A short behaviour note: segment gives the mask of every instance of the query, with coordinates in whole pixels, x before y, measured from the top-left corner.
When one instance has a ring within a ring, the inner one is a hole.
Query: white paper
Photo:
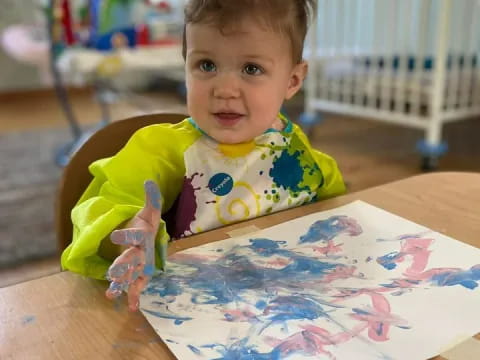
[[[179,359],[249,359],[253,360],[286,359],[426,359],[434,356],[460,336],[471,336],[480,331],[480,250],[455,240],[360,201],[342,207],[306,216],[256,233],[212,243],[178,253],[169,258],[168,271],[155,277],[141,297],[141,310],[160,336]]]

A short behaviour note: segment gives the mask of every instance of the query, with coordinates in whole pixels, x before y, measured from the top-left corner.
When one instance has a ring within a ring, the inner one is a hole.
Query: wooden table
[[[0,289],[0,359],[144,359],[175,359],[141,314],[128,312],[123,302],[112,303],[106,300],[103,295],[107,283],[84,278],[68,272],[64,272],[5,288]],[[480,247],[480,174],[464,173],[437,173],[419,176],[287,211],[194,236],[176,243],[170,248],[171,252],[209,242],[227,238],[230,231],[252,225],[263,228],[315,212],[334,208],[359,199],[472,245]]]

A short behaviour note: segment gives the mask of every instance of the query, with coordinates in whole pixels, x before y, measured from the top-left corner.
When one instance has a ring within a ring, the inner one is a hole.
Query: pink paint
[[[389,340],[388,335],[390,329],[392,325],[400,327],[408,327],[408,323],[404,320],[396,316],[391,314],[389,309],[388,311],[368,308],[369,309],[361,309],[357,310],[357,313],[351,315],[351,317],[365,323],[368,328],[368,335],[370,339],[377,341],[385,341]]]
[[[387,341],[390,328],[392,324],[402,326],[406,326],[406,321],[392,315],[390,304],[386,298],[380,292],[389,292],[392,290],[388,288],[380,288],[378,289],[369,289],[347,290],[343,290],[340,294],[336,295],[337,299],[333,302],[337,303],[345,300],[363,295],[369,296],[371,300],[372,308],[368,310],[365,310],[365,313],[356,313],[351,315],[351,317],[360,321],[366,325],[365,328],[368,328],[368,335],[370,339],[377,341]]]
[[[402,245],[400,251],[401,256],[400,256],[393,261],[396,263],[402,263],[408,255],[412,260],[410,266],[405,270],[404,274],[408,279],[404,279],[396,280],[396,284],[398,284],[402,287],[408,288],[414,286],[415,284],[407,280],[420,281],[430,280],[433,276],[441,274],[445,272],[460,271],[462,270],[458,268],[436,268],[424,271],[428,264],[431,251],[429,248],[434,241],[434,239],[413,237],[402,238]]]
[[[223,310],[222,312],[226,315],[228,315],[228,321],[235,322],[250,322],[257,317],[254,313],[247,309],[242,310],[238,309],[235,310]]]
[[[292,335],[285,339],[281,340],[270,337],[264,339],[266,343],[280,350],[280,352],[283,356],[287,356],[292,353],[299,352],[303,355],[307,356],[326,355],[333,359],[334,359],[333,355],[324,348],[328,346],[332,344],[326,335],[320,336],[305,330]],[[329,331],[324,330],[325,334],[329,334]]]
[[[359,335],[367,326],[362,325],[354,327],[353,331],[344,331],[334,335],[330,335],[328,331],[322,328],[318,327],[314,325],[307,325],[301,327],[310,332],[329,340],[330,345],[337,345],[346,342]]]
[[[266,343],[280,350],[280,352],[283,356],[287,356],[292,353],[299,352],[303,355],[308,356],[315,356],[326,355],[332,359],[336,358],[326,348],[326,347],[347,342],[356,336],[358,336],[367,326],[357,326],[351,331],[343,331],[336,334],[332,334],[327,330],[314,325],[306,325],[300,327],[305,330],[296,333],[283,340],[278,339],[271,337],[267,337],[264,339]]]
[[[427,265],[431,251],[427,249],[433,243],[433,239],[411,238],[404,240],[400,252],[410,255],[413,259],[412,263],[408,269],[406,270],[406,274],[414,274],[423,271]],[[403,257],[397,261],[403,261]]]
[[[355,219],[348,217],[345,216],[338,220],[341,223],[346,227],[345,231],[348,235],[353,236],[359,236],[363,231],[361,227]]]
[[[352,266],[337,266],[334,270],[323,277],[322,282],[325,283],[330,283],[336,280],[343,279],[347,279],[353,277],[356,270],[356,267]]]
[[[421,281],[430,280],[433,276],[441,274],[447,272],[449,273],[462,271],[462,269],[458,268],[436,268],[417,274],[407,274],[405,275],[409,275],[409,279],[413,280],[417,280]]]
[[[311,247],[315,252],[319,252],[324,255],[333,254],[337,253],[342,252],[342,245],[344,244],[335,245],[333,240],[329,240],[326,246],[323,247],[319,246],[311,246]]]

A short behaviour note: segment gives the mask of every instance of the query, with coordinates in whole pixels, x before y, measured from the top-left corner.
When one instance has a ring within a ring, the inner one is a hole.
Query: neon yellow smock
[[[72,211],[73,240],[62,255],[62,268],[98,279],[104,279],[111,262],[97,255],[102,239],[108,238],[111,232],[133,217],[143,207],[145,199],[143,183],[148,179],[157,182],[163,198],[162,219],[156,239],[156,266],[163,268],[167,245],[170,238],[177,239],[225,225],[342,194],[346,190],[335,160],[327,155],[312,149],[307,138],[298,126],[283,118],[286,126],[283,131],[269,130],[248,143],[230,145],[220,144],[201,131],[191,118],[176,124],[157,124],[140,129],[131,138],[122,150],[112,157],[96,161],[88,167],[94,178]]]

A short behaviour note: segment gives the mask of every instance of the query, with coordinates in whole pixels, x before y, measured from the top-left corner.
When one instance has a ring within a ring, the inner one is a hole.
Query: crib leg
[[[421,160],[421,170],[425,172],[435,171],[438,167],[438,157],[430,156],[423,156]]]
[[[181,99],[186,101],[187,96],[187,92],[186,83],[184,82],[182,82],[177,85],[177,93],[180,97]]]
[[[300,115],[299,119],[299,123],[303,130],[309,138],[312,134],[312,132],[315,125],[320,124],[323,120],[323,116],[320,114],[316,112],[304,112]]]

